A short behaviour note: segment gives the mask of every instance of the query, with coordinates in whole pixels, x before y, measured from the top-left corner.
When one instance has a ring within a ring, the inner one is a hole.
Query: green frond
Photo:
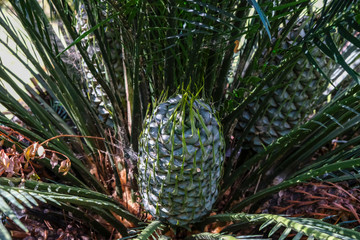
[[[10,219],[18,226],[24,231],[28,231],[27,229],[21,222],[17,217],[16,215],[11,208],[7,203],[1,196],[0,199],[0,211]]]
[[[221,214],[212,216],[207,218],[204,222],[206,224],[217,221],[232,221],[249,223],[256,224],[265,224],[265,226],[272,225],[273,226],[268,234],[269,237],[281,229],[281,235],[279,239],[285,239],[292,231],[296,232],[295,239],[300,239],[303,234],[311,238],[325,240],[325,239],[330,240],[347,240],[356,239],[360,238],[360,233],[356,231],[329,224],[320,220],[304,218],[299,218],[285,217],[277,215],[265,214],[249,214],[241,213],[239,214]],[[263,225],[259,228],[263,229],[265,227]]]
[[[5,227],[2,222],[1,220],[0,223],[0,238],[6,240],[12,240],[12,238],[10,234]]]
[[[269,240],[269,238],[262,238],[262,235],[249,235],[237,236],[235,237],[230,235],[224,234],[207,233],[205,232],[206,233],[201,233],[192,235],[186,238],[186,240],[234,240],[238,239],[251,240]]]
[[[21,228],[25,231],[27,231],[26,227],[18,220],[12,208],[8,205],[9,203],[21,209],[25,206],[30,208],[33,206],[38,206],[38,202],[47,203],[56,207],[61,207],[77,214],[78,217],[82,216],[86,219],[88,219],[84,212],[79,209],[72,208],[71,205],[74,205],[96,213],[118,230],[123,236],[127,236],[127,230],[122,223],[117,220],[112,213],[114,213],[137,225],[139,221],[136,217],[121,207],[113,200],[107,196],[90,190],[56,184],[51,184],[33,181],[21,181],[21,179],[0,178],[0,191],[5,198],[0,197],[0,211],[16,223]]]
[[[194,240],[235,240],[238,239],[234,237],[229,235],[216,234],[210,233],[198,233],[200,234],[195,234],[185,239]],[[245,239],[247,239],[246,237]],[[253,239],[252,237],[251,239]]]
[[[162,230],[162,229],[164,226],[161,221],[153,221],[142,230],[135,239],[138,240],[146,240],[151,239],[149,238],[154,235],[157,230]]]
[[[325,174],[322,176],[315,178],[318,180],[322,181],[335,183],[338,182],[345,182],[351,180],[358,180],[360,177],[359,171],[356,167],[353,171],[357,173],[354,173],[350,170],[352,169],[346,170],[337,171]]]
[[[356,3],[352,2],[332,1],[328,5],[327,10],[322,12],[317,23],[312,23],[316,27],[311,28],[304,40],[309,43],[313,41],[326,55],[333,59],[359,84],[359,74],[355,71],[351,67],[344,57],[344,54],[339,52],[339,46],[334,42],[334,38],[341,36],[342,37],[359,48],[360,44],[359,40],[352,33],[359,30],[360,26],[356,19],[357,18],[356,14],[351,13],[351,9],[356,9]],[[315,60],[308,56],[310,61],[314,64],[319,71],[323,73],[321,69],[317,64]],[[337,30],[335,34],[335,29]]]
[[[268,21],[267,17],[262,10],[256,0],[250,0],[249,2],[251,3],[259,15],[262,22],[263,23],[267,33],[269,37],[269,39],[271,39],[270,26],[269,19]]]

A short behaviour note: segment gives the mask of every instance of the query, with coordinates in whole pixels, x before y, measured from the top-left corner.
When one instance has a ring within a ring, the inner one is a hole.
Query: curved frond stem
[[[136,240],[146,240],[150,238],[155,232],[155,231],[159,230],[163,227],[162,222],[157,220],[152,222],[144,229],[141,232],[135,239]]]

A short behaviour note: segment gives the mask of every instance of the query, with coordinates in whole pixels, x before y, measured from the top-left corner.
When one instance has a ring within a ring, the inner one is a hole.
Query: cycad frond
[[[118,230],[123,236],[127,236],[127,229],[112,213],[124,218],[131,222],[136,226],[139,221],[136,217],[121,207],[113,200],[107,196],[96,192],[85,189],[56,184],[50,184],[33,181],[22,181],[19,179],[0,178],[0,191],[3,195],[0,199],[0,211],[12,220],[25,231],[27,231],[26,227],[18,220],[13,210],[9,205],[10,204],[20,209],[27,207],[37,206],[39,202],[47,203],[56,207],[60,207],[76,214],[86,220],[90,220],[86,213],[79,209],[81,208],[86,209],[100,216]],[[79,208],[73,208],[72,205],[79,207]]]
[[[251,235],[245,236],[247,235],[235,237],[230,235],[224,234],[206,233],[198,233],[200,234],[195,234],[191,236],[186,238],[186,240],[234,240],[238,239],[251,240],[271,240],[268,238],[262,238],[262,235]]]
[[[136,240],[145,240],[149,239],[154,235],[160,236],[159,235],[156,231],[161,230],[162,230],[164,226],[161,221],[154,221],[149,224],[139,233],[135,239]]]
[[[359,74],[355,70],[351,68],[350,64],[346,60],[337,43],[333,40],[340,35],[344,39],[358,48],[360,47],[360,40],[354,35],[360,28],[360,26],[356,20],[356,16],[352,14],[348,14],[350,15],[340,17],[331,25],[323,29],[318,33],[311,32],[309,33],[312,42],[313,40],[317,46],[326,54],[342,67],[353,79],[355,81],[359,84]],[[307,46],[310,45],[305,43],[304,48],[307,53],[308,58],[321,72],[321,69],[316,61],[312,57],[307,50]],[[332,31],[335,29],[337,30],[336,34]]]
[[[297,218],[285,217],[277,215],[265,214],[249,214],[241,213],[239,214],[221,214],[209,217],[205,221],[206,224],[217,221],[237,221],[245,223],[252,223],[263,224],[260,226],[260,230],[270,225],[274,225],[271,229],[268,235],[270,237],[281,228],[285,228],[282,233],[279,239],[285,239],[293,230],[297,233],[293,239],[300,239],[304,235],[308,236],[309,238],[334,240],[345,239],[349,240],[356,239],[360,238],[360,233],[356,231],[347,229],[329,224],[320,220],[303,218]],[[228,228],[232,227],[230,225]],[[235,228],[233,231],[237,230]]]

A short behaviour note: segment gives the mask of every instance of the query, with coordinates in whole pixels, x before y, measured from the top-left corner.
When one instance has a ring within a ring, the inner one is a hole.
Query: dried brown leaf
[[[51,157],[50,161],[52,168],[53,168],[58,165],[58,163],[59,159],[57,155],[58,154],[52,153],[52,157]]]
[[[59,172],[63,172],[65,176],[67,174],[71,167],[71,161],[68,159],[62,161],[58,170]]]

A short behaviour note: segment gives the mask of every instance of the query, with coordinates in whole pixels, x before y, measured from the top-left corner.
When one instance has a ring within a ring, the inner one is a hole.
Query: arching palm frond
[[[25,231],[27,231],[26,227],[19,221],[12,207],[9,206],[14,206],[18,209],[31,208],[34,206],[38,206],[38,203],[46,203],[66,210],[75,214],[82,219],[86,223],[90,223],[91,226],[98,230],[104,231],[105,227],[96,226],[100,224],[86,211],[90,211],[101,216],[104,220],[108,222],[124,236],[128,235],[127,229],[112,213],[113,213],[132,222],[135,226],[138,224],[139,220],[133,215],[119,206],[117,202],[105,195],[85,189],[64,185],[43,183],[29,180],[27,181],[21,181],[20,179],[0,178],[0,190],[1,194],[0,203],[0,211]],[[1,231],[7,239],[11,239],[5,230]],[[110,235],[109,231],[104,233],[105,234]],[[79,208],[74,208],[73,206],[77,206]]]

